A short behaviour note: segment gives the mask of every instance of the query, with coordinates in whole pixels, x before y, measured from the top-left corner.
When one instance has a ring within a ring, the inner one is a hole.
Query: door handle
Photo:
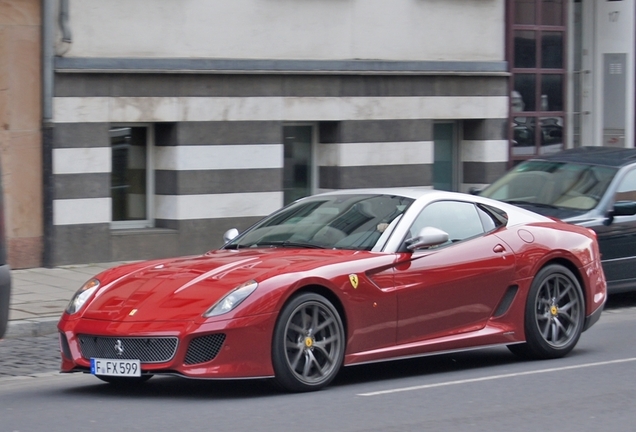
[[[504,246],[500,244],[498,244],[493,248],[493,252],[498,253],[504,253],[506,250]]]

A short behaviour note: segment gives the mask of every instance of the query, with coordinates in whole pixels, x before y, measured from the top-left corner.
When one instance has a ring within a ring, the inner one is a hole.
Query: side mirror
[[[607,226],[612,224],[615,216],[631,216],[636,215],[636,201],[617,201],[614,205],[612,209],[608,211],[607,215],[607,219],[602,223]]]
[[[636,201],[617,201],[614,205],[613,212],[613,216],[629,216],[636,215]]]
[[[445,243],[449,240],[449,234],[442,230],[429,226],[421,229],[417,236],[406,240],[408,249],[412,251],[423,248],[439,245]]]
[[[239,231],[235,228],[232,228],[225,232],[223,236],[224,244],[229,242],[235,238],[239,235]]]

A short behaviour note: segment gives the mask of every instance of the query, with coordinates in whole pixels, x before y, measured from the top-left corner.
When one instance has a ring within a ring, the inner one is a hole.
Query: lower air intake
[[[185,365],[191,365],[208,362],[214,359],[219,352],[225,340],[226,336],[225,334],[214,334],[210,335],[202,336],[195,338],[191,341],[186,354],[185,361]]]

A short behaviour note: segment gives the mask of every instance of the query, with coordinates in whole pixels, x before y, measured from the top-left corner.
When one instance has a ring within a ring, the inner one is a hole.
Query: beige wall
[[[41,25],[40,0],[0,0],[0,157],[4,195],[8,261],[12,268],[36,267],[41,265],[43,235],[42,220],[42,144],[41,127]]]
[[[505,0],[356,0],[324,1],[280,0],[184,0],[172,1],[142,0],[69,0],[69,11],[73,42],[65,57],[197,58],[327,60],[347,60],[351,59],[413,61],[502,61],[505,56]]]

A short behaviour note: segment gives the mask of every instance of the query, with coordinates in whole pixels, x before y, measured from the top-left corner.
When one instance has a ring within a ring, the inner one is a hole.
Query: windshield
[[[502,201],[520,204],[529,204],[578,210],[590,210],[596,206],[616,173],[616,168],[564,162],[532,160],[522,163],[509,172],[500,179],[482,191],[480,195]]]
[[[410,205],[414,201],[409,198],[385,195],[330,195],[306,198],[295,202],[266,218],[226,245],[225,248],[234,249],[248,247],[283,247],[328,248],[363,250],[372,250],[376,244],[386,241],[398,218]]]

